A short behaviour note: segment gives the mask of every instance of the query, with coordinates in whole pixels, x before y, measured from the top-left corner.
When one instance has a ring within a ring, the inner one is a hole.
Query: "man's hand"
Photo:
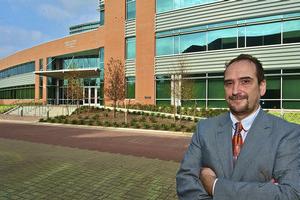
[[[208,168],[202,168],[200,172],[199,177],[207,193],[211,196],[212,196],[213,185],[216,178],[217,178],[215,173],[212,169]]]

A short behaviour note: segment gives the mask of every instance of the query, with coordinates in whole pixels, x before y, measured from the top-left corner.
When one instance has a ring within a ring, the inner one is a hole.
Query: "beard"
[[[233,96],[229,96],[227,101],[228,105],[229,108],[232,113],[238,115],[245,114],[249,112],[251,112],[248,98],[249,98],[248,95],[235,95]],[[240,101],[241,102],[236,102],[236,101]]]

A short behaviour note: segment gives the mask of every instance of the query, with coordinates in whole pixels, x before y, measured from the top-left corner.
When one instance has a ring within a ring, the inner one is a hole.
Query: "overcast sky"
[[[17,51],[21,50],[49,41],[64,37],[69,34],[69,27],[75,25],[99,20],[99,14],[97,10],[98,6],[98,0],[0,0],[0,59],[12,54]]]

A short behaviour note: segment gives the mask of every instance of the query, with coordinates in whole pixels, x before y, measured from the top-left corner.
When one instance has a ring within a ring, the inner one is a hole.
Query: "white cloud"
[[[0,44],[0,57],[3,57],[14,52],[39,44],[50,39],[48,36],[39,31],[33,30],[28,30],[17,27],[11,26],[0,26],[0,33],[1,37]]]
[[[92,21],[98,20],[99,12],[98,14],[97,8],[98,4],[98,0],[71,0],[73,1],[67,0],[57,0],[50,3],[42,3],[38,6],[37,7],[37,12],[42,16],[47,18],[48,19],[58,21],[62,21],[64,20],[73,22],[78,21],[78,23],[82,23]]]
[[[38,6],[38,10],[39,14],[47,18],[47,19],[59,21],[72,18],[72,15],[67,11],[59,7],[49,4],[40,4],[42,5]]]

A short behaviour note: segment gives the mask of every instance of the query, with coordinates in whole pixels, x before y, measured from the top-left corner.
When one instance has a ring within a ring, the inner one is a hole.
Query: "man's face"
[[[230,111],[240,120],[248,116],[252,113],[257,109],[259,105],[259,101],[260,97],[264,95],[266,91],[266,83],[264,79],[259,85],[256,74],[256,69],[255,64],[247,60],[242,60],[232,63],[226,70],[224,76],[224,80],[225,98],[228,104]]]

